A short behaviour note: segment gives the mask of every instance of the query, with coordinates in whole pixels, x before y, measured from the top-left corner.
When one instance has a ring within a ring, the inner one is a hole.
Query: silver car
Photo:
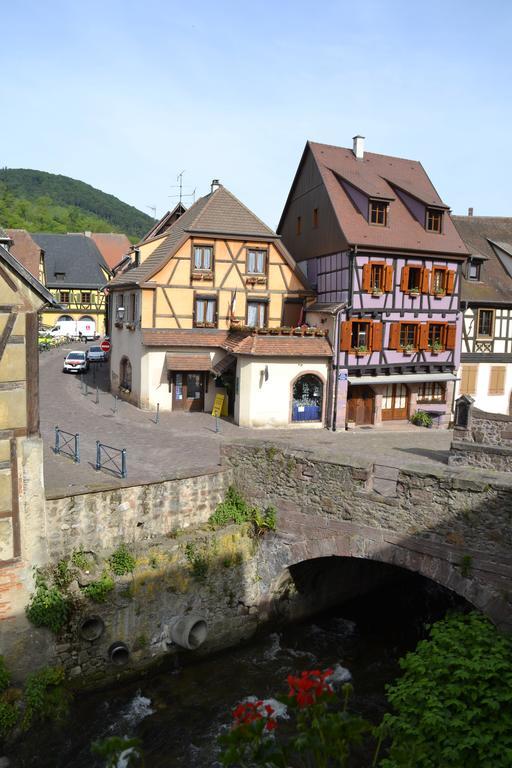
[[[87,357],[89,362],[104,362],[106,359],[106,353],[102,350],[100,346],[91,346],[87,352]]]
[[[68,354],[64,360],[63,372],[78,373],[86,372],[90,366],[87,357],[86,352],[82,351],[73,351]]]

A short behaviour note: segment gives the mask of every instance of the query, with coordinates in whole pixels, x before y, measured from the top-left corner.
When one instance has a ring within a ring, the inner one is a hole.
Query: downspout
[[[342,306],[336,313],[335,346],[335,356],[336,362],[334,365],[335,377],[334,400],[332,422],[332,431],[336,431],[336,425],[338,398],[338,374],[340,366],[339,361],[340,352],[339,347],[339,334],[340,324],[339,319],[342,311],[349,311],[352,306],[353,270],[353,264],[354,256],[357,252],[357,244],[349,253],[349,300],[346,305]]]

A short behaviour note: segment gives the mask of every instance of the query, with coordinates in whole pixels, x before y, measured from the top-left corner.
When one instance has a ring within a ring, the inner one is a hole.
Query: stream
[[[142,740],[147,768],[213,768],[218,766],[216,740],[218,734],[231,720],[230,712],[239,701],[252,695],[265,699],[287,691],[286,675],[306,669],[342,666],[350,671],[354,687],[351,708],[377,724],[386,710],[385,685],[399,675],[398,659],[414,647],[426,633],[425,624],[442,617],[448,609],[461,605],[451,593],[416,575],[405,573],[397,582],[303,622],[270,631],[246,644],[191,663],[191,655],[173,656],[156,671],[129,683],[123,683],[102,691],[78,695],[72,705],[69,722],[60,729],[47,727],[29,735],[10,757],[11,768],[98,768],[102,764],[90,755],[90,742],[111,735],[136,736]],[[360,765],[369,765],[366,759]]]

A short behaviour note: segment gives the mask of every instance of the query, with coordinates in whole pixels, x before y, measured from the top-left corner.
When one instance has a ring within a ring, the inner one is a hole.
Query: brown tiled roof
[[[363,159],[357,160],[351,149],[312,142],[308,142],[307,148],[311,151],[316,162],[347,245],[351,246],[380,248],[448,254],[463,257],[467,255],[466,249],[446,211],[444,218],[442,234],[431,233],[413,216],[400,197],[399,190],[403,190],[426,205],[447,208],[439,196],[420,162],[373,153],[365,152]],[[356,208],[343,185],[344,180],[369,196],[389,200],[389,223],[387,227],[372,226]]]
[[[168,235],[149,257],[139,266],[128,270],[111,281],[110,286],[140,284],[150,280],[152,276],[164,266],[189,235],[195,234],[212,235],[240,235],[258,238],[273,239],[290,266],[295,270],[296,266],[294,261],[274,232],[257,217],[230,192],[221,185],[211,193],[199,199],[170,227]]]
[[[330,344],[326,337],[317,337],[273,335],[248,335],[230,348],[233,353],[254,356],[286,356],[303,358],[304,357],[332,357],[332,350]]]
[[[512,217],[503,217],[453,216],[454,223],[460,235],[464,240],[469,251],[475,257],[482,256],[484,260],[481,266],[480,281],[467,280],[463,278],[461,296],[462,300],[476,302],[488,302],[512,304],[512,278],[500,260],[495,246],[500,244],[503,249],[512,248]]]
[[[221,347],[225,342],[228,335],[228,331],[219,330],[181,329],[170,330],[150,329],[143,329],[142,333],[143,337],[143,344],[149,346],[170,346]]]
[[[152,227],[141,240],[140,243],[144,243],[161,236],[165,233],[186,210],[186,208],[180,201],[172,210],[165,213],[163,217],[152,226]]]
[[[39,266],[42,249],[32,238],[26,230],[22,229],[8,229],[7,232],[13,243],[9,250],[19,262],[37,279],[39,279]]]
[[[115,233],[92,233],[91,236],[109,268],[111,269],[119,263],[123,256],[127,254],[131,248],[131,243],[125,234]]]
[[[181,371],[208,371],[212,368],[209,354],[187,354],[166,352],[166,365],[168,370]]]
[[[213,366],[212,371],[216,374],[220,375],[224,373],[232,366],[236,363],[236,358],[234,354],[228,353],[218,362]]]
[[[327,337],[284,335],[265,335],[255,334],[250,331],[223,331],[219,330],[205,331],[197,329],[183,330],[167,330],[143,329],[143,344],[148,346],[183,347],[215,347],[223,349],[235,355],[241,354],[255,356],[329,357],[333,354]]]

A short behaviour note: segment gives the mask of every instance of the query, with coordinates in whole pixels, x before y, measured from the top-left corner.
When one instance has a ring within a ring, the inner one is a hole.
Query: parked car
[[[86,372],[89,367],[89,363],[86,352],[82,351],[71,351],[64,360],[63,372],[79,373]]]
[[[89,362],[104,362],[107,358],[106,353],[102,350],[100,346],[91,346],[87,352],[87,357]]]

